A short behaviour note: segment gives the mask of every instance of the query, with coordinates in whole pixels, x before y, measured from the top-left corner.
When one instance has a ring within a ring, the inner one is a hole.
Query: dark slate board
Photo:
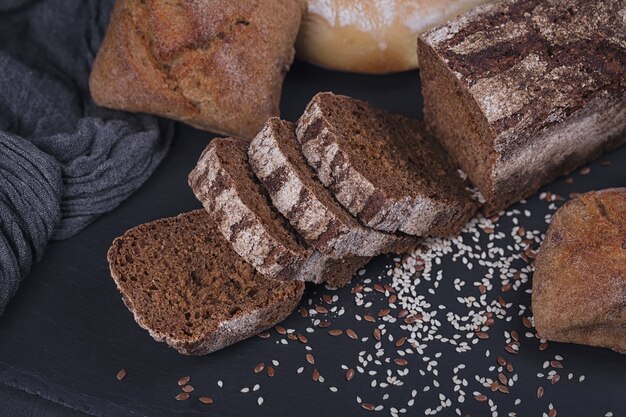
[[[410,373],[402,386],[383,391],[369,386],[372,377],[361,375],[346,383],[340,364],[355,366],[359,350],[372,351],[373,341],[362,343],[344,337],[331,337],[323,330],[308,335],[305,330],[312,322],[295,313],[282,324],[307,335],[317,362],[315,366],[325,377],[324,384],[311,381],[312,366],[304,362],[304,345],[291,341],[286,345],[278,343],[280,336],[273,332],[270,339],[254,338],[206,357],[184,357],[154,340],[134,323],[109,276],[105,254],[112,239],[134,225],[201,207],[187,187],[187,175],[211,135],[180,125],[170,156],[143,188],[123,204],[72,239],[51,244],[42,260],[34,269],[0,320],[0,381],[97,416],[138,416],[161,417],[208,415],[223,416],[264,415],[333,416],[369,414],[356,403],[357,396],[386,406],[379,414],[389,415],[389,406],[402,407],[411,397],[412,388],[420,391],[408,414],[422,415],[427,408],[437,405],[440,391],[452,398],[451,368],[459,362],[450,348],[442,347],[426,353],[429,357],[439,350],[445,353],[439,367],[439,387],[423,393],[421,388],[432,383],[432,376],[421,377],[416,367],[423,361],[419,355],[408,356]],[[626,358],[608,350],[553,343],[547,351],[523,348],[514,361],[520,379],[510,394],[492,394],[500,416],[515,410],[521,415],[541,415],[552,402],[561,415],[604,416],[610,409],[615,416],[626,415]],[[421,117],[418,73],[378,77],[334,73],[298,63],[288,75],[283,94],[283,117],[294,121],[315,92],[329,90],[370,100],[374,104],[405,115]],[[574,185],[561,180],[547,188],[566,196],[571,192],[626,185],[626,147],[603,158],[613,162],[608,168],[594,162],[590,175],[574,175]],[[495,357],[486,358],[482,347],[458,359],[467,365],[463,373],[469,383],[465,402],[441,411],[439,415],[453,415],[455,406],[464,414],[489,415],[489,404],[475,401],[471,393],[478,388],[471,376],[476,372],[487,375],[486,366],[495,365]],[[345,308],[346,314],[333,320],[333,327],[354,329],[359,335],[371,335],[372,323],[354,321],[354,313],[363,314],[363,309],[355,305],[349,287],[332,293],[321,287],[308,286],[306,296],[321,305],[321,294],[339,295],[338,306]],[[566,357],[562,381],[553,386],[536,377],[544,361],[558,353]],[[183,375],[191,375],[196,390],[191,401],[177,402],[173,397],[180,392],[176,382]],[[392,260],[383,256],[370,263],[366,274],[355,280],[355,284],[377,277]],[[278,360],[277,375],[272,379],[252,371],[256,363]],[[504,330],[525,331],[518,320],[510,323],[498,322],[492,333],[501,335]],[[453,305],[453,289],[439,292],[434,302]],[[480,342],[499,352],[503,348],[502,336]],[[507,293],[507,301],[528,303],[528,293]],[[456,272],[451,264],[441,286],[450,286]],[[206,406],[197,401],[198,394],[212,396],[216,403]],[[585,384],[567,381],[567,373],[586,376]],[[261,386],[259,392],[244,394],[239,391],[243,386],[252,388],[258,382]],[[381,296],[369,310],[375,312],[387,305]],[[127,368],[128,376],[121,382],[114,377],[119,369]],[[534,196],[524,208],[545,207]],[[527,220],[545,230],[542,210],[540,218]],[[544,398],[536,399],[537,386],[545,386]],[[469,286],[478,277],[465,274]],[[392,394],[389,400],[380,399],[384,391]],[[264,396],[264,405],[257,406],[257,396]],[[522,398],[522,403],[514,408],[513,399]],[[327,389],[331,385],[340,389],[336,394]],[[295,372],[299,366],[307,368],[301,375]],[[390,324],[386,327],[394,334],[398,329]],[[216,384],[219,379],[225,383],[221,390]]]

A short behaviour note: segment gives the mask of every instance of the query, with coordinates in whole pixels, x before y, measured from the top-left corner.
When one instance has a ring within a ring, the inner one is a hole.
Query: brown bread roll
[[[556,341],[577,343],[594,346],[607,347],[626,354],[626,187],[586,193],[564,205],[555,215],[536,260],[533,284],[532,306],[537,332],[543,338]]]

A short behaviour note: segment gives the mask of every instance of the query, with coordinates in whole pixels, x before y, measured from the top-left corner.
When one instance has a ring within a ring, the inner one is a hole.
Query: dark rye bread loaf
[[[307,245],[286,220],[273,206],[266,190],[254,175],[247,156],[248,144],[241,140],[230,138],[212,140],[201,156],[196,166],[189,176],[189,183],[195,194],[215,220],[218,228],[237,253],[256,268],[260,272],[269,277],[286,280],[301,280],[317,283],[326,282],[334,286],[343,286],[349,282],[355,270],[369,262],[369,257],[347,257],[339,259],[325,255]]]
[[[572,200],[559,209],[555,215],[536,259],[532,293],[532,307],[537,333],[543,338],[556,341],[607,347],[626,354],[626,188],[618,188],[586,193]]]
[[[318,179],[302,154],[300,146],[295,136],[295,127],[293,123],[275,118],[271,118],[262,130],[251,143],[248,151],[250,163],[256,175],[265,186],[272,200],[273,205],[288,219],[291,224],[307,242],[322,252],[335,257],[350,256],[374,256],[384,253],[403,253],[411,250],[417,245],[417,239],[408,235],[387,233],[364,226],[342,207]]]
[[[112,276],[126,304],[140,326],[147,330],[155,340],[164,342],[183,354],[203,355],[212,352],[254,335],[280,322],[292,312],[302,296],[305,284],[294,281],[280,281],[266,278],[258,273],[232,250],[229,244],[217,230],[213,221],[204,209],[137,226],[115,240],[107,253]]]
[[[487,200],[486,213],[492,214],[533,193],[541,186],[598,156],[604,151],[622,145],[626,140],[626,3],[620,0],[592,1],[588,0],[504,0],[478,7],[445,25],[424,34],[419,38],[418,49],[427,127],[437,136]]]
[[[399,231],[416,236],[435,235],[452,235],[458,233],[473,214],[477,207],[454,165],[434,138],[426,134],[418,121],[379,110],[362,101],[330,93],[319,93],[312,99],[297,125],[297,138],[310,165],[315,169],[320,180],[343,206],[367,226],[389,232]]]

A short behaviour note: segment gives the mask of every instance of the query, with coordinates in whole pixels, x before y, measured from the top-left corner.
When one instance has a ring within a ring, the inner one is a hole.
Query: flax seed
[[[355,331],[351,329],[347,329],[346,331],[346,335],[350,338],[354,340],[358,339],[358,337]]]
[[[212,398],[207,396],[201,396],[203,397],[199,397],[199,401],[204,404],[212,404],[214,402]]]
[[[263,371],[265,367],[265,365],[264,363],[260,363],[256,365],[254,369],[254,373],[258,373],[257,374]]]
[[[346,372],[345,377],[347,381],[349,381],[353,379],[355,375],[355,370],[351,368],[349,368]]]
[[[121,381],[122,380],[126,377],[127,373],[128,372],[124,369],[121,369],[116,375],[117,380]]]
[[[340,329],[332,329],[327,332],[332,336],[338,336],[342,334],[344,332]]]
[[[305,356],[308,363],[313,364],[315,363],[315,360],[313,355],[309,353],[307,353],[306,356]]]
[[[179,401],[184,401],[188,400],[190,396],[189,393],[184,392],[179,394],[174,398]]]

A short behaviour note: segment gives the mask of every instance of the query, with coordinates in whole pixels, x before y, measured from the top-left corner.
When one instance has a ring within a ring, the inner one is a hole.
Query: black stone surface
[[[272,331],[271,339],[254,338],[205,357],[185,357],[157,342],[135,324],[110,278],[105,255],[112,240],[134,225],[201,207],[187,186],[187,176],[211,135],[180,125],[171,153],[147,184],[117,209],[103,217],[74,238],[50,244],[42,261],[35,267],[0,321],[0,382],[96,416],[135,416],[158,417],[187,416],[306,416],[389,415],[390,406],[405,407],[413,389],[419,390],[414,406],[408,408],[407,415],[424,415],[424,410],[438,406],[440,392],[453,400],[453,407],[442,409],[438,415],[454,415],[457,406],[462,415],[484,416],[492,414],[489,403],[476,401],[471,393],[479,387],[473,377],[474,373],[485,375],[503,347],[503,331],[526,332],[518,320],[497,323],[490,333],[494,335],[471,353],[459,355],[447,346],[435,346],[423,354],[432,359],[437,352],[444,353],[438,365],[440,388],[432,386],[433,375],[419,373],[424,366],[424,355],[408,355],[410,374],[403,378],[404,386],[385,389],[369,387],[373,377],[360,374],[347,383],[340,365],[356,366],[358,351],[375,352],[373,339],[363,342],[328,335],[325,328],[307,334],[305,329],[313,326],[310,319],[294,314],[282,325],[307,335],[316,362],[313,366],[304,361],[305,345],[293,340],[286,345],[279,342],[283,337]],[[553,344],[543,353],[536,348],[537,341],[523,342],[521,352],[513,358],[519,379],[507,395],[479,389],[494,399],[499,417],[514,411],[522,416],[543,414],[552,402],[560,415],[604,416],[610,410],[614,416],[626,416],[626,357],[605,349]],[[332,91],[370,100],[373,104],[407,116],[421,117],[418,73],[378,77],[336,73],[297,63],[287,77],[283,97],[283,117],[295,121],[315,92]],[[590,175],[574,175],[574,184],[568,184],[562,179],[547,188],[566,196],[570,193],[626,184],[626,148],[603,157],[613,163],[608,167],[593,163]],[[334,328],[353,329],[361,336],[370,336],[374,325],[353,319],[355,314],[363,315],[364,309],[355,305],[349,288],[329,292],[322,287],[308,286],[303,303],[311,297],[316,305],[326,305],[319,299],[322,294],[338,295],[337,307],[346,309],[343,316],[330,315]],[[565,356],[561,382],[552,385],[536,376],[544,362],[558,353]],[[455,300],[451,282],[456,276],[455,265],[449,265],[450,276],[445,277],[433,301],[454,308]],[[459,404],[453,394],[452,367],[460,363],[467,365],[462,376],[468,380],[465,402]],[[356,278],[355,284],[377,277],[393,260],[382,256],[369,264],[366,275]],[[178,378],[189,374],[195,389],[189,401],[176,401]],[[537,208],[537,217],[527,222],[545,230],[544,205],[534,196],[523,208]],[[279,361],[274,378],[252,372],[256,364],[264,361],[268,366],[273,359]],[[509,302],[528,304],[529,294],[520,291],[503,294]],[[380,412],[363,410],[355,397],[386,407]],[[482,277],[477,269],[475,276],[459,270],[468,286]],[[374,313],[388,305],[381,295],[368,310]],[[587,377],[584,384],[566,380],[568,372]],[[324,377],[324,383],[314,383],[310,377],[315,367]],[[211,396],[216,403],[204,406],[196,398],[201,395]],[[53,406],[37,415],[58,416],[58,407]],[[115,374],[123,367],[129,372],[123,381],[116,381]],[[257,382],[261,387],[256,393],[240,393],[243,386],[252,389]],[[402,334],[397,324],[386,324],[391,334]],[[545,386],[544,398],[536,399],[537,386]],[[24,396],[24,410],[29,409],[29,396]],[[485,345],[494,353],[486,359]],[[300,366],[306,367],[302,375],[295,372]],[[391,396],[387,401],[381,397],[386,391]],[[328,386],[337,386],[338,392],[332,393]],[[256,403],[259,396],[264,398],[263,406]],[[217,387],[218,379],[224,382],[224,388]],[[514,407],[516,397],[523,401]],[[67,417],[77,414],[68,409]],[[35,406],[46,408],[44,401]],[[12,402],[20,401],[16,393]]]

